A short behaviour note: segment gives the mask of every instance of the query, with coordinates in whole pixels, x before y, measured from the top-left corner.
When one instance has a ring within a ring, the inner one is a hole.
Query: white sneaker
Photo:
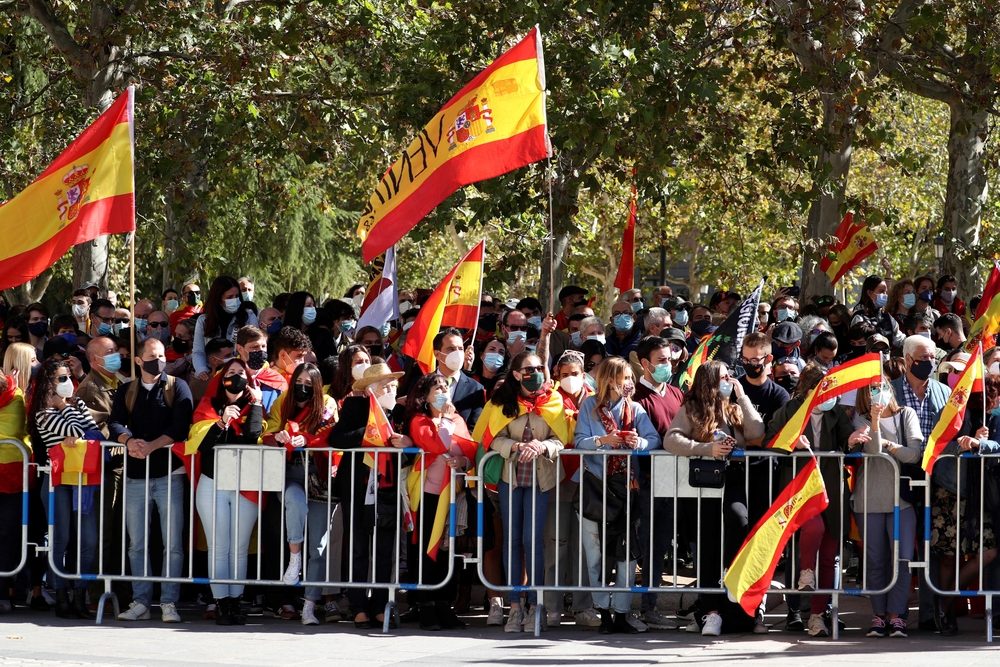
[[[649,626],[639,618],[639,612],[632,611],[627,614],[627,623],[641,633],[648,631]]]
[[[490,598],[490,607],[487,619],[487,626],[500,626],[504,625],[503,616],[503,605],[502,598],[498,597]]]
[[[522,626],[524,619],[523,610],[519,607],[512,607],[509,612],[507,622],[504,627],[504,631],[507,633],[513,633],[522,632]]]
[[[703,625],[701,633],[704,636],[718,636],[721,634],[722,624],[721,616],[717,613],[712,612],[703,618]]]
[[[301,623],[306,626],[314,625],[318,625],[319,621],[315,615],[315,602],[310,600],[305,600],[300,616],[301,616]]]
[[[595,609],[591,608],[574,613],[575,624],[582,627],[599,627],[601,624],[601,617]]]
[[[176,605],[173,603],[160,603],[162,621],[166,623],[179,623],[183,620],[176,610]]]
[[[289,562],[283,575],[282,580],[285,585],[293,586],[298,584],[300,580],[299,574],[301,569],[302,562],[301,553],[291,554],[290,557]]]
[[[814,570],[810,569],[802,569],[798,578],[797,586],[797,590],[802,591],[814,591],[816,583]]]
[[[701,628],[697,622],[698,621],[692,621],[684,627],[685,632],[692,633],[701,633]]]
[[[118,614],[117,619],[123,621],[150,620],[151,616],[149,608],[145,605],[137,601],[132,601],[127,610]]]
[[[537,605],[532,605],[525,615],[523,614],[522,626],[525,632],[534,633],[537,610]]]
[[[549,611],[546,615],[546,619],[547,625],[551,627],[558,626],[561,624],[561,612],[555,611]]]
[[[811,614],[808,623],[808,635],[815,637],[829,637],[829,631],[822,615],[818,614]]]
[[[652,610],[642,613],[642,620],[648,627],[653,629],[668,630],[674,629],[678,626],[673,620],[656,610]]]

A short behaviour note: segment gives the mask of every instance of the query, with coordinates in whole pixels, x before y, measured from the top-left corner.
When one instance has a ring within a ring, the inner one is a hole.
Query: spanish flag
[[[67,448],[61,443],[49,449],[48,454],[51,465],[51,482],[54,487],[63,484],[76,486],[78,483],[84,485],[95,485],[100,483],[100,475],[101,461],[103,450],[99,441],[77,440],[76,446]]]
[[[848,271],[854,268],[878,249],[876,241],[864,222],[854,223],[853,214],[848,212],[843,219],[835,234],[837,241],[828,245],[828,254],[821,260],[820,267],[830,278],[832,284],[836,284]],[[834,259],[830,258],[830,253],[834,255]]]
[[[622,254],[614,284],[619,290],[619,295],[633,288],[635,268],[635,237],[636,215],[636,190],[633,184],[629,215],[622,242]]]
[[[133,90],[130,86],[125,93],[91,125],[28,187],[0,208],[0,290],[22,284],[36,277],[63,256],[70,247],[106,234],[135,231],[135,210],[133,164]]]
[[[879,353],[869,353],[832,369],[811,392],[806,399],[767,447],[789,451],[794,450],[796,441],[804,432],[813,409],[827,400],[882,380],[882,365]]]
[[[368,419],[362,446],[369,447],[387,447],[393,434],[393,429],[381,405],[370,390],[368,393],[370,401]],[[378,472],[380,476],[386,475],[391,456],[379,456],[379,468]],[[366,452],[363,458],[364,464],[374,469],[375,463],[375,458],[370,452]]]
[[[966,410],[971,394],[984,391],[984,374],[982,350],[980,346],[958,379],[941,414],[938,422],[928,438],[921,466],[927,473],[931,473],[934,465],[944,449],[955,437],[961,428]]]
[[[0,440],[12,439],[22,443],[30,455],[32,448],[26,429],[26,411],[24,395],[12,377],[6,377],[7,389],[0,397]],[[20,493],[27,490],[23,488],[24,456],[21,449],[15,445],[0,443],[0,493]]]
[[[964,351],[971,353],[976,351],[982,343],[982,348],[987,349],[996,345],[996,335],[1000,329],[1000,286],[1000,263],[994,262],[994,265],[980,300]]]
[[[456,265],[426,301],[409,331],[401,353],[417,360],[424,374],[434,372],[436,365],[433,350],[433,340],[442,327],[454,327],[474,331],[478,322],[484,263],[485,243],[484,239]]]
[[[806,522],[826,509],[829,503],[826,491],[816,458],[812,458],[780,495],[750,533],[726,573],[724,583],[730,599],[740,605],[749,616],[754,615],[766,591],[770,588],[772,577],[785,546],[792,535]]]
[[[357,232],[363,242],[363,260],[368,263],[399,240],[435,207],[460,187],[507,173],[515,169],[552,156],[548,139],[545,104],[545,73],[540,30],[536,26],[516,45],[491,64],[451,99],[418,134],[381,179],[361,216]]]

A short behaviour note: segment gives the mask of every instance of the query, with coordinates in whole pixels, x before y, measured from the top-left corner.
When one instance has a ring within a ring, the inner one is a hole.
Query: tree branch
[[[93,60],[85,51],[81,45],[76,42],[63,22],[59,20],[48,0],[26,0],[27,13],[38,22],[45,30],[54,47],[62,54],[71,68],[77,76],[89,81],[91,77],[93,65]]]

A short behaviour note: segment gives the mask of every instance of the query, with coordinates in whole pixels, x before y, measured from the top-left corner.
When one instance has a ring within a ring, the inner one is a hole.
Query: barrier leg
[[[988,593],[985,595],[985,611],[986,627],[987,643],[993,643],[993,616],[992,609],[993,595]]]
[[[391,619],[397,616],[395,600],[395,589],[390,589],[389,594],[389,599],[386,604],[383,615],[383,634],[388,634],[390,629]],[[397,627],[399,627],[398,618],[397,619]]]
[[[835,640],[839,639],[839,595],[835,592],[832,596],[832,602],[831,621],[832,629],[831,627],[832,638]]]
[[[105,591],[99,598],[96,619],[96,624],[101,626],[104,613],[105,604],[108,599],[112,600],[114,615],[116,619],[120,611],[119,602],[117,596],[112,590],[112,580],[108,577],[105,581]]]

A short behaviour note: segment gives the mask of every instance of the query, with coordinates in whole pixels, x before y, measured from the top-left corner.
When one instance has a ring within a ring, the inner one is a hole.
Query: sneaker
[[[216,617],[217,605],[213,602],[208,603],[203,613],[203,618],[209,620],[214,620]]]
[[[797,589],[799,591],[814,591],[816,583],[814,570],[810,569],[802,569],[798,578]]]
[[[265,599],[263,595],[256,595],[253,599],[247,610],[247,616],[264,616]]]
[[[0,599],[0,614],[12,613],[13,609],[13,605],[10,599]]]
[[[49,612],[52,608],[43,595],[35,597],[29,593],[30,599],[29,607],[31,611]]]
[[[546,621],[547,625],[551,627],[558,626],[561,624],[561,618],[562,614],[558,611],[549,611],[546,615]]]
[[[324,622],[336,622],[344,620],[345,616],[336,601],[326,602],[324,606]]]
[[[290,554],[289,562],[283,575],[282,580],[285,585],[294,586],[298,584],[300,580],[299,574],[301,569],[302,562],[301,553],[296,554]]]
[[[766,634],[769,632],[768,628],[764,622],[764,618],[762,610],[758,609],[755,615],[755,622],[753,632],[755,634]]]
[[[906,621],[899,617],[889,620],[890,637],[899,638],[907,638],[908,636],[906,629]]]
[[[161,609],[161,617],[163,622],[168,623],[179,623],[183,620],[176,610],[176,605],[173,603],[161,603],[160,607]]]
[[[694,611],[696,607],[692,606],[687,608],[680,608],[675,612],[675,616],[679,619],[683,620],[694,621],[695,619]]]
[[[123,621],[127,621],[150,620],[151,616],[149,608],[145,605],[137,601],[130,602],[130,604],[128,609],[117,616],[117,619]]]
[[[832,622],[832,609],[828,607],[826,611],[823,613],[823,617],[824,621],[829,628]],[[842,632],[846,630],[846,624],[843,619],[842,616],[838,615],[838,631]]]
[[[293,620],[299,616],[294,607],[290,604],[286,604],[275,611],[274,616],[276,618],[280,618],[286,620]]]
[[[648,631],[649,627],[640,617],[639,612],[628,612],[627,618],[628,624],[640,633]]]
[[[601,617],[594,608],[584,610],[574,613],[574,621],[577,626],[592,628],[601,626]]]
[[[523,614],[523,619],[522,623],[523,629],[526,632],[534,633],[538,605],[531,605],[526,614]],[[541,629],[545,631],[545,624],[543,620]]]
[[[826,623],[822,615],[818,614],[811,614],[808,623],[808,635],[814,637],[829,637],[829,631]]]
[[[886,622],[884,618],[879,616],[873,616],[872,620],[872,624],[866,635],[867,637],[878,638],[882,638],[886,636]]]
[[[210,604],[214,604],[214,599],[206,597],[204,593],[197,593],[196,604],[200,606],[206,606]]]
[[[692,633],[701,633],[701,628],[697,621],[692,621],[684,627],[685,632]]]
[[[707,615],[703,618],[703,626],[701,632],[702,636],[718,636],[721,634],[722,624],[721,616],[717,613],[712,612]]]
[[[487,620],[487,626],[500,626],[504,625],[503,618],[504,614],[502,598],[498,597],[490,598],[490,605]]]
[[[674,629],[678,626],[671,619],[656,610],[651,610],[642,613],[642,620],[649,628],[661,630],[669,630]]]
[[[305,600],[301,613],[301,624],[307,626],[318,625],[319,621],[315,614],[315,603],[310,600]]]
[[[801,612],[797,610],[789,610],[786,617],[786,625],[785,627],[786,631],[797,632],[801,632],[805,631],[805,625],[802,619]]]
[[[504,627],[504,631],[507,633],[517,633],[523,630],[522,626],[524,619],[524,615],[522,609],[519,607],[512,607],[509,612],[507,622]]]

